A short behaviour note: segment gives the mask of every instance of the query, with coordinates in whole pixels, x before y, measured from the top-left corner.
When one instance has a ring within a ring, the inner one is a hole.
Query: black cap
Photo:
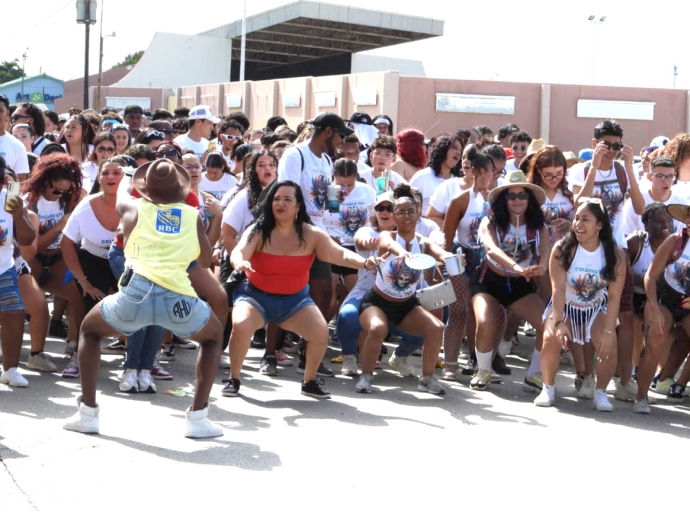
[[[7,108],[9,109],[10,104],[9,100],[5,94],[0,93],[0,102],[4,103],[6,107]]]
[[[321,129],[329,127],[335,130],[343,137],[344,137],[355,132],[346,126],[341,117],[333,113],[327,112],[318,115],[314,120],[312,124],[317,128],[321,128]]]
[[[137,114],[144,115],[144,111],[141,106],[134,104],[132,104],[125,107],[123,115],[133,114]]]
[[[372,119],[370,115],[364,112],[356,112],[351,116],[350,121],[352,123],[356,123],[368,125],[372,125],[373,123]]]

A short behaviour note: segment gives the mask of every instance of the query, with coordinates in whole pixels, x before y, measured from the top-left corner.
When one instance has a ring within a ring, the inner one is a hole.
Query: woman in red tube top
[[[233,326],[230,341],[231,371],[222,395],[233,397],[238,395],[240,386],[239,375],[253,333],[271,320],[285,330],[300,334],[307,341],[306,362],[301,394],[317,398],[331,398],[321,379],[316,381],[316,371],[327,349],[328,325],[309,295],[309,270],[315,257],[323,261],[347,267],[373,269],[377,263],[376,257],[366,259],[334,243],[324,231],[312,227],[300,186],[291,181],[283,181],[271,189],[267,196],[256,224],[247,229],[230,256],[230,263],[238,271],[245,271],[248,281],[236,287],[234,294],[232,318]]]

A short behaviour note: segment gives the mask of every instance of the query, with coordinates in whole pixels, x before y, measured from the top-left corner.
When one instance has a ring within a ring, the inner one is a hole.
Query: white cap
[[[214,124],[220,122],[219,118],[213,116],[211,109],[208,105],[197,105],[191,109],[188,119],[192,120],[205,119],[210,121],[214,123]]]
[[[670,139],[668,137],[664,136],[657,136],[651,141],[650,146],[654,146],[655,147],[660,148],[664,146],[668,143]]]

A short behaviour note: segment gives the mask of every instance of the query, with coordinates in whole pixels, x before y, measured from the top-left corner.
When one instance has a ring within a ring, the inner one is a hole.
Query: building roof
[[[63,81],[44,73],[40,74],[29,77],[24,77],[24,82],[25,84],[30,81],[38,79],[48,79],[63,83]],[[20,84],[23,79],[19,78],[14,80],[2,83],[0,83],[0,88],[3,88],[9,86]]]
[[[257,62],[266,67],[289,64],[346,53],[354,53],[443,35],[444,21],[403,15],[393,13],[306,1],[298,1],[251,17],[246,18],[246,61]],[[242,19],[204,32],[197,35],[233,39],[232,58],[239,60],[242,31]]]

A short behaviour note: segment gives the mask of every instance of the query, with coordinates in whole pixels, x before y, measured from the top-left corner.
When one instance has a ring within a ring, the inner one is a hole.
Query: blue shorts
[[[233,297],[233,305],[237,305],[240,302],[246,302],[253,306],[263,317],[266,324],[271,321],[280,324],[287,320],[304,307],[315,304],[309,294],[309,287],[308,285],[298,292],[290,295],[274,294],[263,292],[249,283],[245,282],[236,285]]]
[[[0,312],[20,311],[24,311],[24,307],[18,284],[18,276],[16,268],[13,266],[0,275]]]
[[[182,295],[162,287],[139,275],[134,274],[128,285],[121,288],[119,292],[104,298],[100,303],[100,311],[105,321],[114,329],[126,335],[130,335],[143,328],[152,325],[156,325],[168,330],[179,336],[187,337],[197,333],[206,325],[210,317],[211,311],[208,305],[197,297]]]

